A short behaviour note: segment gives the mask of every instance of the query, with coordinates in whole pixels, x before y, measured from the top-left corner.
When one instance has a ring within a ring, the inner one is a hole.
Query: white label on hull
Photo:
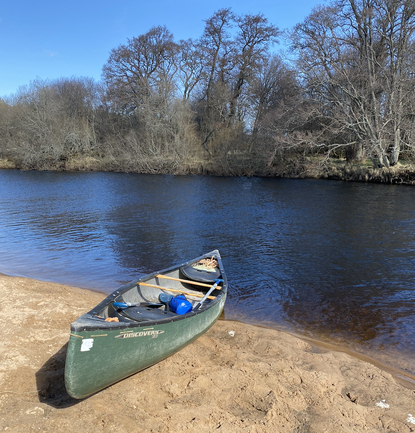
[[[91,339],[83,339],[82,342],[80,351],[82,352],[86,351],[90,351],[93,345],[94,339],[90,338]]]

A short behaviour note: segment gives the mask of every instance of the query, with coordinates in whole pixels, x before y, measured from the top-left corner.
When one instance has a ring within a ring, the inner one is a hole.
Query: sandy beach
[[[277,330],[253,326],[221,319],[202,337],[175,355],[82,401],[73,400],[66,394],[63,379],[69,324],[104,298],[105,294],[55,284],[15,277],[0,276],[0,431],[17,432],[158,432],[162,433],[189,432],[316,432],[415,432],[415,381],[399,382],[394,375],[375,365],[324,345],[314,343]]]

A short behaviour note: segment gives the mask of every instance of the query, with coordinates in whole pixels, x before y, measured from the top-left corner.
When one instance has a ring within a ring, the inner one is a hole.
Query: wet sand
[[[162,433],[189,432],[319,432],[415,432],[415,382],[406,381],[404,387],[389,371],[327,345],[305,340],[277,330],[253,326],[231,321],[219,321],[202,337],[175,355],[82,401],[73,400],[66,394],[63,379],[69,324],[104,298],[106,294],[16,277],[0,276],[0,431],[19,432],[39,431],[46,432],[158,432]]]

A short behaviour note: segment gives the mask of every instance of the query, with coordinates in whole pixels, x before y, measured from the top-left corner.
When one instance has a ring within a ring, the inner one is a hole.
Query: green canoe
[[[219,252],[216,250],[202,256],[174,267],[153,273],[123,286],[104,299],[101,303],[72,323],[65,366],[65,383],[68,394],[77,399],[84,398],[106,387],[154,364],[178,351],[207,331],[219,317],[223,310],[227,294],[227,281]],[[173,297],[184,293],[186,300],[183,304],[192,311],[181,314],[180,308],[175,311],[174,302],[181,298],[168,302]]]

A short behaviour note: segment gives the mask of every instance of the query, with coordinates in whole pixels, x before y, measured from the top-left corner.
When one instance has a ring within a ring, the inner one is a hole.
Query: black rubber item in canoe
[[[152,320],[156,321],[177,316],[176,314],[170,311],[166,311],[147,307],[131,307],[122,310],[120,314],[125,316],[133,320],[141,322],[144,321],[152,321]]]
[[[180,270],[184,277],[187,279],[200,282],[210,283],[214,283],[218,278],[219,280],[221,275],[219,268],[215,268],[207,270],[199,269],[196,268],[191,265],[187,265],[180,268]]]

